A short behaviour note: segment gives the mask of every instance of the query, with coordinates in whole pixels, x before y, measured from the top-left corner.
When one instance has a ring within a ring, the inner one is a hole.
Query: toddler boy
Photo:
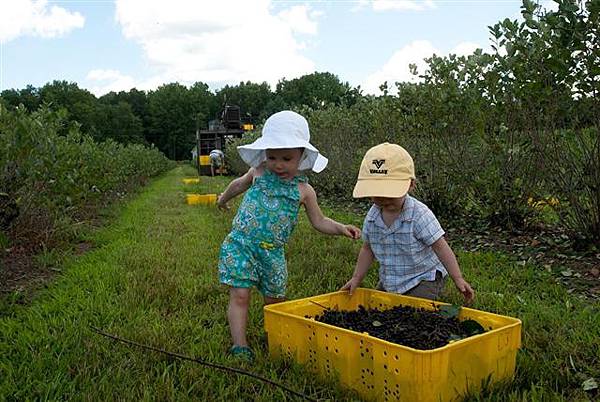
[[[451,248],[443,237],[445,233],[432,211],[423,203],[407,194],[414,186],[415,177],[413,160],[409,153],[398,144],[383,143],[368,150],[362,161],[357,181],[353,193],[354,198],[370,197],[373,203],[364,221],[362,235],[363,243],[358,256],[353,276],[340,290],[347,290],[351,293],[359,286],[375,258],[380,263],[378,290],[437,300],[445,285],[445,279],[449,274],[468,305],[474,299],[474,292],[469,283],[463,278],[456,258]]]

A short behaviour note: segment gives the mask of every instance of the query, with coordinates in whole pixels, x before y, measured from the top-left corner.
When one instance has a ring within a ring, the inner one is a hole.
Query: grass
[[[155,180],[135,198],[119,210],[113,223],[86,237],[95,247],[80,257],[69,257],[61,266],[61,274],[25,306],[10,298],[0,301],[0,400],[187,400],[300,400],[282,391],[252,379],[169,358],[163,355],[116,343],[93,332],[90,325],[131,340],[237,368],[241,364],[226,356],[230,341],[225,315],[228,299],[227,290],[218,283],[216,266],[220,243],[228,231],[235,211],[222,212],[210,207],[185,205],[185,192],[219,192],[226,184],[226,178],[202,178],[200,185],[183,185],[181,178],[195,175],[192,169],[184,165]],[[600,382],[600,316],[598,306],[569,293],[555,281],[551,273],[531,265],[521,266],[496,253],[458,253],[461,269],[478,293],[474,308],[520,318],[523,322],[523,347],[518,356],[515,379],[466,398],[472,400],[523,401],[538,400],[591,400],[593,396],[582,391],[582,382],[591,377]],[[294,299],[329,292],[338,289],[351,274],[360,243],[343,238],[324,236],[313,230],[303,214],[287,249],[289,274],[288,297]],[[249,340],[257,353],[257,361],[242,368],[282,383],[311,397],[335,400],[357,400],[356,394],[338,388],[334,380],[325,381],[289,362],[270,360],[266,349],[260,296],[254,291],[248,331]],[[356,214],[326,210],[334,218],[360,226],[363,218]],[[458,293],[448,284],[446,301],[461,302]],[[372,287],[376,281],[376,270],[372,269],[363,286]]]

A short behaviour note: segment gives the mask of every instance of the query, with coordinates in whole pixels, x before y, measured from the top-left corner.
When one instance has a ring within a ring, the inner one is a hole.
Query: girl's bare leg
[[[247,346],[246,331],[248,316],[248,312],[250,300],[250,288],[230,288],[230,297],[227,315],[228,320],[233,343],[233,345]]]

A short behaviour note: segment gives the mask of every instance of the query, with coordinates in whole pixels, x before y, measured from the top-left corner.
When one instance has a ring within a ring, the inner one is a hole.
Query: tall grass
[[[149,185],[139,196],[120,211],[117,220],[91,237],[96,248],[82,256],[69,259],[59,277],[27,305],[14,304],[7,298],[0,303],[0,400],[7,400],[216,400],[299,400],[281,390],[250,379],[122,345],[100,336],[89,329],[91,325],[132,340],[218,363],[242,368],[283,383],[311,397],[335,400],[356,400],[357,396],[338,387],[334,379],[323,380],[293,363],[269,359],[263,327],[262,303],[257,292],[253,293],[248,332],[250,342],[257,353],[256,363],[248,365],[227,357],[230,340],[225,314],[228,300],[227,290],[218,284],[216,265],[220,243],[228,231],[235,210],[225,213],[211,207],[189,206],[184,203],[185,192],[217,192],[226,185],[226,179],[203,177],[200,185],[186,186],[181,181],[182,177],[194,174],[191,168],[179,167]],[[523,319],[523,348],[519,353],[515,380],[468,398],[475,400],[586,400],[587,396],[581,389],[581,382],[590,377],[600,378],[600,317],[597,304],[590,304],[567,292],[553,280],[551,274],[534,266],[518,266],[496,254],[458,253],[464,274],[477,290],[476,308]],[[293,299],[337,290],[351,274],[359,242],[321,235],[312,229],[303,214],[287,250],[290,277],[288,296]],[[351,213],[326,210],[333,218],[360,225],[363,217]],[[449,287],[446,300],[460,302],[458,293]],[[373,268],[363,285],[373,287],[376,277]]]

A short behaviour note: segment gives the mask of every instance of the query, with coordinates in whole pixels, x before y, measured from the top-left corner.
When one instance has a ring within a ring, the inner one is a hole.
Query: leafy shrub
[[[0,193],[17,206],[18,214],[7,224],[13,237],[41,245],[60,238],[73,219],[77,218],[92,207],[106,202],[143,183],[147,178],[158,174],[173,166],[157,149],[144,147],[140,145],[123,145],[110,140],[96,144],[90,136],[82,134],[76,124],[64,125],[65,115],[62,111],[54,112],[44,107],[33,113],[27,113],[24,108],[17,108],[13,113],[0,106],[0,153]],[[5,216],[6,206],[11,202],[4,202],[2,211]]]
[[[591,242],[600,245],[600,130],[597,126],[581,130],[557,130],[547,134],[546,140],[543,144],[544,153],[547,157],[547,163],[546,192],[543,196],[551,196],[559,198],[557,202],[547,204],[557,212],[564,226],[571,231],[576,246],[584,247]]]

